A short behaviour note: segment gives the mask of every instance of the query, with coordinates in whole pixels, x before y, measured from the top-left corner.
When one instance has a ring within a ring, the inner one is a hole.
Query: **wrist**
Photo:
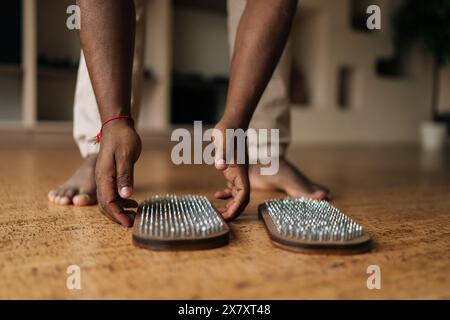
[[[103,122],[101,128],[99,132],[96,136],[95,141],[96,143],[100,143],[103,135],[108,136],[115,134],[119,131],[126,130],[131,130],[135,132],[134,124],[134,120],[130,116],[120,115],[121,116],[116,116],[106,120],[107,121]]]
[[[104,111],[100,111],[100,116],[102,124],[103,124],[109,120],[118,117],[127,117],[132,118],[132,113],[131,115],[130,107],[117,107],[115,108],[109,108],[108,110]]]
[[[119,130],[124,129],[133,129],[134,131],[134,121],[131,117],[129,118],[124,118],[116,119],[110,122],[104,124],[102,129],[103,133],[105,133],[111,131]]]
[[[244,131],[248,129],[249,125],[249,121],[247,121],[245,117],[236,113],[230,114],[225,112],[223,116],[220,120],[218,124],[218,127],[222,127],[226,129],[243,129]]]

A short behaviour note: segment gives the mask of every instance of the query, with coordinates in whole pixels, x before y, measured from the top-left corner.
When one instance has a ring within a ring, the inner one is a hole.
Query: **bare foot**
[[[331,197],[330,191],[326,188],[310,180],[304,175],[292,164],[288,160],[283,157],[280,157],[279,170],[277,174],[273,175],[267,175],[265,176],[260,174],[260,165],[251,165],[249,169],[249,174],[251,187],[255,189],[266,190],[277,190],[285,192],[291,197],[304,197],[321,200],[324,199],[330,199]]]
[[[91,155],[86,158],[83,163],[73,175],[72,177],[68,179],[65,183],[49,192],[48,197],[50,202],[61,205],[68,205],[73,204],[77,206],[86,206],[96,204],[96,186],[94,174],[97,155]]]

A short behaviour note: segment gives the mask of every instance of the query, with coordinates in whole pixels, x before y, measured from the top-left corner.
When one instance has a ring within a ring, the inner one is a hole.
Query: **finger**
[[[122,208],[137,208],[138,206],[138,202],[134,200],[130,199],[126,199],[118,198],[116,201],[117,204]]]
[[[131,222],[131,226],[133,225],[135,220],[136,212],[130,210],[126,210],[125,212],[124,210],[124,215],[125,215],[129,218]]]
[[[97,195],[99,206],[102,213],[110,219],[127,227],[132,224],[130,218],[123,214],[123,209],[117,204],[115,202],[118,197],[117,192],[117,184],[115,176],[116,171],[114,162],[112,157],[104,158],[103,159],[100,154],[97,164],[96,169]]]
[[[113,203],[101,204],[100,203],[100,208],[102,212],[102,213],[113,221],[120,224],[125,227],[131,227],[133,224],[133,219],[120,208],[116,203],[112,202]]]
[[[217,210],[222,216],[227,210],[227,208],[223,207],[219,207],[221,208],[217,208]]]
[[[128,215],[124,214],[124,210],[119,204],[122,200],[117,201],[119,203],[116,203],[117,194],[112,197],[108,197],[112,194],[110,190],[111,190],[115,193],[114,183],[110,183],[110,187],[106,187],[106,183],[100,183],[98,189],[99,195],[98,195],[100,211],[107,217],[111,220],[115,222],[120,224],[125,227],[131,227],[133,223],[133,219],[131,219]],[[110,199],[106,201],[103,199]]]
[[[97,192],[98,203],[104,206],[102,207],[106,207],[106,204],[111,203],[115,201],[117,197],[116,180],[114,174],[105,167],[105,170],[100,172],[96,172]]]
[[[227,165],[225,160],[223,159],[217,159],[215,162],[215,168],[220,171],[223,171],[227,169],[228,167],[228,165]]]
[[[249,198],[248,194],[244,191],[242,191],[237,193],[233,200],[227,203],[226,211],[222,213],[224,219],[228,221],[232,220],[236,218],[242,213],[249,202]]]
[[[229,199],[232,195],[232,194],[231,190],[227,188],[222,191],[219,191],[214,194],[214,197],[217,199],[222,199],[224,200]]]
[[[119,195],[123,198],[128,198],[132,196],[133,190],[133,186],[134,164],[129,157],[128,159],[120,159],[116,160],[117,174],[117,186]]]
[[[226,210],[223,212],[222,213],[223,218],[227,221],[230,221],[236,218],[240,213],[238,210],[239,208],[239,204],[237,201],[233,200],[228,203],[227,204]]]
[[[227,169],[228,165],[226,164],[225,155],[225,149],[224,136],[221,130],[214,129],[213,134],[213,139],[215,147],[215,166],[217,170],[222,171],[226,169]]]

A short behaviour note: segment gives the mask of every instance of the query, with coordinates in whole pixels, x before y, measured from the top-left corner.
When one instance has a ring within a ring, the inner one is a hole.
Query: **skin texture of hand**
[[[297,7],[298,0],[272,0],[268,1],[256,0],[248,0],[243,14],[239,23],[232,59],[230,77],[230,83],[225,111],[222,119],[216,127],[223,132],[227,129],[241,128],[246,130],[260,98],[278,62],[286,43],[290,31]],[[248,176],[248,160],[245,165],[235,164],[225,164],[223,155],[227,152],[226,148],[219,148],[219,157],[216,153],[216,168],[223,172],[228,186],[222,191],[215,193],[216,198],[229,200],[224,208],[219,210],[227,221],[233,219],[242,213],[249,201],[250,187]]]
[[[297,0],[248,0],[245,10],[239,24],[232,61],[229,89],[226,108],[223,119],[227,119],[218,128],[247,128],[253,113],[281,55],[287,39],[297,7]],[[130,115],[131,81],[135,28],[135,9],[133,0],[76,0],[81,10],[81,21],[80,38],[90,76],[98,104],[102,122],[116,115]],[[140,140],[133,128],[120,121],[108,125],[103,132],[103,139],[96,167],[97,196],[101,211],[111,219],[125,226],[132,226],[134,216],[124,209],[137,205],[129,198],[133,191],[133,167],[141,151]],[[215,167],[223,172],[228,182],[226,189],[215,195],[228,200],[226,207],[221,209],[223,216],[228,220],[235,218],[243,211],[249,200],[248,165],[218,163]]]
[[[130,115],[131,90],[135,29],[135,9],[133,0],[77,0],[81,13],[81,21],[80,38],[90,77],[98,104],[102,123],[119,115]],[[134,164],[141,153],[141,143],[139,137],[131,124],[124,120],[117,120],[107,124],[103,130],[103,135],[99,154],[97,158],[95,176],[97,187],[97,198],[101,212],[112,220],[121,224],[127,228],[133,225],[134,213],[125,209],[138,206],[136,202],[129,199],[133,191],[133,172]]]
[[[223,145],[215,145],[219,153],[216,152],[216,164],[215,166],[217,170],[222,171],[227,183],[225,188],[221,191],[216,192],[214,195],[217,199],[227,200],[226,206],[218,209],[218,210],[226,221],[230,221],[237,218],[244,210],[250,201],[250,185],[248,173],[248,165],[247,156],[244,158],[246,159],[245,164],[239,164],[235,163],[233,164],[226,163],[224,155],[227,155],[226,146],[226,129],[233,129],[232,127],[222,123],[219,123],[216,127],[223,137]],[[220,152],[221,148],[224,152]]]
[[[236,219],[244,210],[248,204],[250,199],[250,186],[248,178],[248,167],[241,165],[230,165],[222,171],[227,182],[227,186],[224,190],[216,192],[214,195],[217,199],[227,200],[225,207],[218,208],[219,212],[227,222]]]
[[[111,220],[120,224],[126,227],[132,227],[134,220],[135,212],[127,209],[132,208],[136,208],[138,205],[136,201],[130,199],[133,193],[134,165],[141,153],[141,140],[133,127],[124,120],[119,120],[110,123],[104,128],[103,133],[102,142],[96,165],[95,175],[97,187],[97,195],[100,211]]]

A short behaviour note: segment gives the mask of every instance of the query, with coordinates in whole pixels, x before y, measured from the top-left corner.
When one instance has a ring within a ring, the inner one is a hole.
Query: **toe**
[[[64,196],[64,194],[67,189],[66,187],[62,186],[58,188],[56,192],[55,198],[58,199]]]
[[[64,197],[59,193],[58,194],[55,198],[54,201],[55,204],[62,204],[63,200]]]
[[[64,193],[63,196],[71,199],[77,194],[78,190],[75,188],[71,188],[67,189]]]
[[[63,205],[68,205],[72,203],[73,196],[74,197],[77,193],[77,189],[73,188],[67,188],[59,197],[59,199],[58,204]]]
[[[58,197],[58,199],[57,203],[60,205],[69,205],[71,203],[71,199],[65,196],[61,196],[63,197]]]
[[[65,190],[66,189],[61,186],[62,187],[59,187],[50,191],[48,196],[50,201],[55,204],[59,204],[63,197]]]
[[[50,190],[48,194],[48,198],[50,202],[54,202],[55,198],[56,198],[57,190],[55,189],[51,189],[53,190]]]
[[[72,201],[75,206],[87,206],[92,205],[96,203],[96,200],[94,196],[87,194],[81,194],[74,196],[74,197]]]
[[[327,195],[326,191],[320,190],[306,190],[302,188],[298,188],[294,189],[286,189],[285,191],[290,197],[297,198],[308,198],[318,200],[322,200],[326,199]]]
[[[53,203],[60,205],[68,205],[72,203],[73,196],[74,197],[77,193],[77,189],[72,187],[68,187],[62,186],[58,188],[51,190],[48,195],[49,200]]]

